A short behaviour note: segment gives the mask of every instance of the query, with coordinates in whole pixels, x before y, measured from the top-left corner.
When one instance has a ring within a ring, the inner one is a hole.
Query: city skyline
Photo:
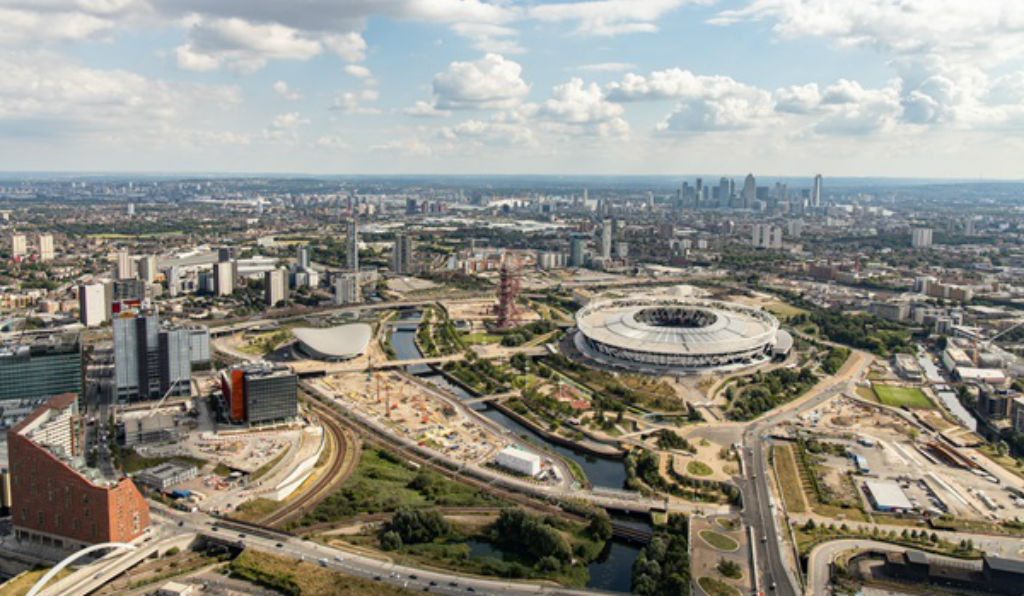
[[[1014,179],[1021,146],[1011,133],[1024,119],[1020,8],[996,0],[959,6],[925,2],[828,5],[818,1],[795,4],[764,0],[708,2],[607,0],[543,3],[465,1],[310,4],[285,12],[261,1],[210,8],[183,2],[126,0],[100,4],[50,2],[44,7],[14,4],[2,9],[10,26],[0,41],[0,70],[7,73],[0,116],[0,150],[6,169],[23,171],[194,172],[373,174],[658,174],[682,171],[755,171],[833,176],[893,176]]]

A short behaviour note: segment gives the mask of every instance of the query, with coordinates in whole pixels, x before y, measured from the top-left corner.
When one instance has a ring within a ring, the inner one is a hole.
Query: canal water
[[[540,445],[563,458],[579,465],[594,486],[622,489],[627,477],[622,459],[594,456],[553,443],[487,404],[478,403],[471,406],[486,417],[517,435],[525,435],[530,441]],[[614,539],[609,541],[602,555],[588,566],[590,578],[586,587],[615,592],[629,592],[631,587],[631,566],[642,548],[633,543]],[[415,343],[415,335],[420,316],[419,312],[409,312],[403,314],[393,326],[390,342],[398,359],[413,359],[423,357]],[[414,365],[407,367],[408,374],[423,375],[424,380],[435,384],[464,400],[474,397],[461,387],[450,382],[439,374],[430,374],[431,368],[425,365]],[[473,554],[491,555],[489,544],[470,544]],[[650,525],[643,522],[632,521],[639,526],[650,530]]]

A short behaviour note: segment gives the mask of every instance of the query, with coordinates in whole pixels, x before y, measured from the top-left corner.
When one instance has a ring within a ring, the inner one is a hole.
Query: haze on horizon
[[[263,0],[206,3],[189,0],[0,0],[0,160],[5,171],[308,173],[313,174],[564,174],[669,175],[690,172],[744,172],[834,176],[1019,179],[1024,145],[1024,4],[1008,1],[871,0],[863,2],[759,0],[594,0],[582,2],[498,0],[303,0],[285,4]]]

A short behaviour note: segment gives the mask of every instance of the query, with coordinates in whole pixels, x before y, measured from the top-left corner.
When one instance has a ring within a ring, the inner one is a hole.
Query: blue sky
[[[362,173],[738,174],[750,171],[781,175],[891,176],[1020,178],[1024,137],[1024,3],[1008,0],[591,0],[291,0],[0,0],[0,159],[5,170]]]

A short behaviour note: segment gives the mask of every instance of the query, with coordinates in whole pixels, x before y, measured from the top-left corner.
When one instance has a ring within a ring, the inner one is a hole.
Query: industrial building
[[[228,417],[232,422],[255,425],[285,422],[298,416],[298,398],[297,377],[286,368],[265,363],[238,365],[221,373],[221,386]]]
[[[102,542],[128,542],[140,536],[150,525],[149,507],[130,478],[109,479],[102,477],[98,471],[85,465],[80,442],[81,425],[76,395],[70,393],[53,397],[7,433],[11,482],[12,518],[15,538],[20,542],[28,542],[54,548],[71,550]]]
[[[171,462],[167,462],[142,471],[134,475],[133,480],[139,485],[158,491],[165,492],[174,486],[195,478],[198,472],[196,466]]]
[[[865,491],[873,507],[877,510],[883,512],[904,512],[912,510],[913,506],[897,483],[892,481],[878,480],[865,480],[864,485]]]
[[[537,476],[541,470],[541,459],[539,455],[524,450],[516,446],[512,445],[504,448],[496,454],[494,461],[496,465],[516,473],[531,477]]]

